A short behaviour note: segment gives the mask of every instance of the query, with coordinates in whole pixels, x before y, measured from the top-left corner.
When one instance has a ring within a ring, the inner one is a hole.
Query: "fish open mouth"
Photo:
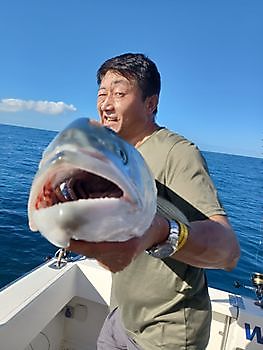
[[[59,203],[63,203],[71,201],[75,201],[81,199],[115,198],[121,198],[123,195],[123,191],[114,183],[107,179],[95,174],[82,170],[77,170],[66,176],[57,181],[55,176],[47,181],[42,188],[35,202],[35,208],[38,209],[49,207]]]

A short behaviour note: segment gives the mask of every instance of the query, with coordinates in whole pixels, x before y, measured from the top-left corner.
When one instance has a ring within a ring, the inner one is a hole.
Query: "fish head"
[[[150,225],[156,211],[156,199],[157,193],[153,176],[139,152],[131,145],[122,139],[112,130],[84,118],[75,121],[57,135],[44,152],[32,184],[28,204],[29,227],[34,231],[40,231],[49,241],[58,246],[67,247],[71,238],[82,239],[89,241],[123,241],[143,234]]]

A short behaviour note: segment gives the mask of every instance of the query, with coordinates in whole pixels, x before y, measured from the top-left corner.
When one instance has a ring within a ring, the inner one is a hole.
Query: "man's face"
[[[102,80],[98,92],[97,105],[98,111],[102,124],[112,129],[129,142],[136,134],[138,132],[143,129],[145,124],[151,115],[147,108],[147,98],[144,102],[142,98],[142,93],[136,82],[132,80],[129,80],[123,76],[113,71],[108,71]]]

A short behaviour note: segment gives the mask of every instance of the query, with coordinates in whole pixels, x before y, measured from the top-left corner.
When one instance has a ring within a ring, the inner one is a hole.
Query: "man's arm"
[[[230,270],[235,267],[240,255],[240,250],[237,238],[230,225],[226,217],[221,215],[213,215],[209,220],[191,222],[188,238],[184,246],[172,256],[172,258],[197,267],[208,268],[223,269]],[[117,272],[123,270],[127,266],[141,253],[152,246],[165,241],[169,233],[169,224],[167,220],[158,214],[156,214],[151,226],[140,238],[134,238],[124,242],[105,242],[97,243],[72,240],[68,249],[96,259],[106,268],[113,272]]]
[[[173,257],[178,260],[197,267],[229,270],[233,269],[236,265],[240,256],[240,247],[236,236],[226,216],[220,215],[213,215],[208,220],[191,222],[188,238],[185,245],[179,251],[175,253]]]

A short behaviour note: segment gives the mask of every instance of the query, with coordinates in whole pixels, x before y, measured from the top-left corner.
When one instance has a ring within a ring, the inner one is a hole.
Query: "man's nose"
[[[107,94],[105,97],[105,98],[101,104],[101,108],[103,111],[112,110],[113,108],[113,99],[111,94]]]

